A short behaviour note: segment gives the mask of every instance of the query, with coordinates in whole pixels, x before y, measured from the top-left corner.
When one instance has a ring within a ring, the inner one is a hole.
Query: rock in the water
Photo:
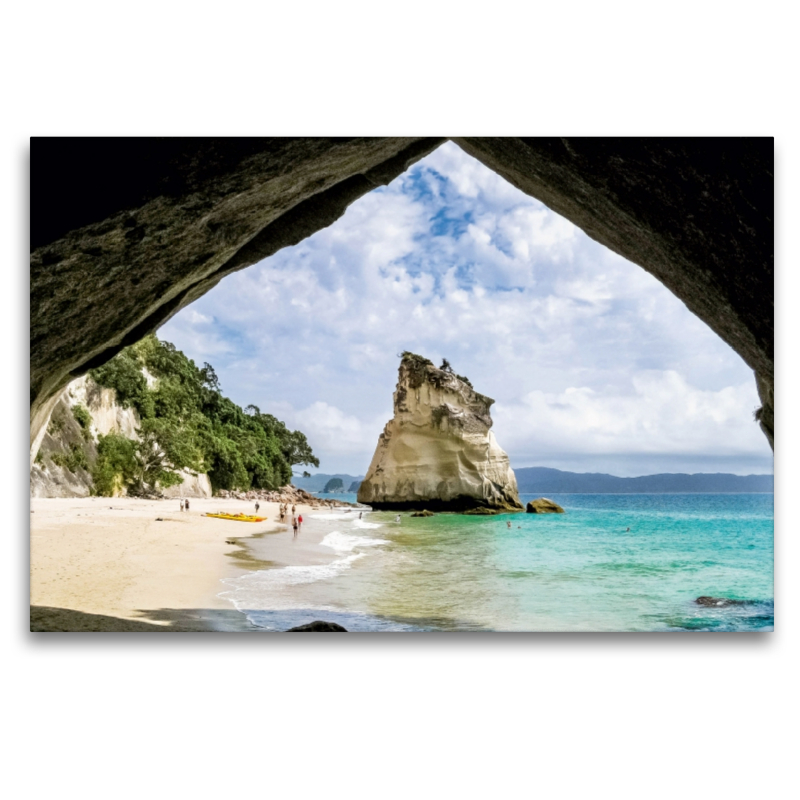
[[[526,509],[526,513],[565,513],[563,508],[551,500],[544,498],[539,498],[528,503]]]
[[[414,512],[409,516],[414,517],[431,517],[435,515],[434,513],[426,509],[422,509],[424,510]]]
[[[439,370],[428,359],[406,352],[401,359],[398,382],[394,395],[394,416],[380,436],[370,467],[358,490],[358,501],[379,509],[402,509],[423,507],[437,511],[462,511],[470,508],[483,507],[515,511],[522,510],[515,477],[506,454],[498,445],[491,430],[492,422],[489,410],[495,400],[475,392],[468,381],[453,373],[448,367]]]
[[[722,607],[734,605],[743,605],[744,601],[727,598],[714,597],[710,596],[701,596],[696,599],[696,604],[706,607]]]
[[[336,623],[318,620],[307,624],[290,629],[286,632],[347,632],[347,629]]]

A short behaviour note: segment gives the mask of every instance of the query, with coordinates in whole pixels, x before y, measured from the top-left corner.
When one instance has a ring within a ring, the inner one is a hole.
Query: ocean
[[[324,535],[319,551],[331,554],[326,563],[265,569],[225,581],[225,596],[257,627],[274,632],[319,619],[337,622],[350,631],[615,631],[768,631],[774,628],[773,573],[773,494],[554,494],[549,497],[565,508],[565,515],[508,514],[489,517],[443,514],[417,519],[404,512],[398,525],[393,512],[346,512],[338,508],[310,514],[304,527],[313,526]],[[335,495],[354,503],[355,495]],[[520,495],[524,505],[536,495]]]

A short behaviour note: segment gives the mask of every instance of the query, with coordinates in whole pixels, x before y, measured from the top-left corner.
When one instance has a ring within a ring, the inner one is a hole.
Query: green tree
[[[118,493],[134,479],[136,467],[136,442],[118,434],[111,433],[105,436],[100,436],[97,447],[98,455],[92,474],[95,494],[103,496],[112,496]]]

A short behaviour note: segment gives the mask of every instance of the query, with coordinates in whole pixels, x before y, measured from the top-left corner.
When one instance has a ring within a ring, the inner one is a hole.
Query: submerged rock
[[[458,376],[446,365],[438,370],[429,359],[406,352],[402,357],[394,400],[394,416],[381,434],[369,469],[359,488],[357,501],[379,509],[406,509],[423,507],[437,511],[462,511],[479,507],[512,511],[522,511],[515,477],[506,454],[499,446],[491,430],[492,422],[489,411],[494,400],[476,392],[467,379]]]
[[[696,604],[706,607],[722,607],[736,605],[744,605],[745,601],[726,598],[707,596],[701,596],[696,599]]]
[[[347,629],[336,623],[318,620],[307,624],[290,629],[286,632],[347,632]]]
[[[538,498],[537,500],[531,501],[527,504],[526,511],[528,513],[565,513],[564,509],[558,504],[547,498]]]

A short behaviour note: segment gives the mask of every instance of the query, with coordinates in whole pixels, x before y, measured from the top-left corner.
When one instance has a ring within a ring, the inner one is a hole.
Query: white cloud
[[[496,434],[505,448],[535,462],[537,453],[551,457],[559,452],[580,453],[625,452],[630,453],[702,455],[711,451],[719,455],[761,450],[762,434],[752,420],[753,402],[751,384],[724,387],[716,391],[701,390],[691,385],[675,371],[644,371],[631,379],[630,392],[603,392],[584,386],[571,386],[558,393],[531,391],[519,402],[500,406],[494,413]]]

